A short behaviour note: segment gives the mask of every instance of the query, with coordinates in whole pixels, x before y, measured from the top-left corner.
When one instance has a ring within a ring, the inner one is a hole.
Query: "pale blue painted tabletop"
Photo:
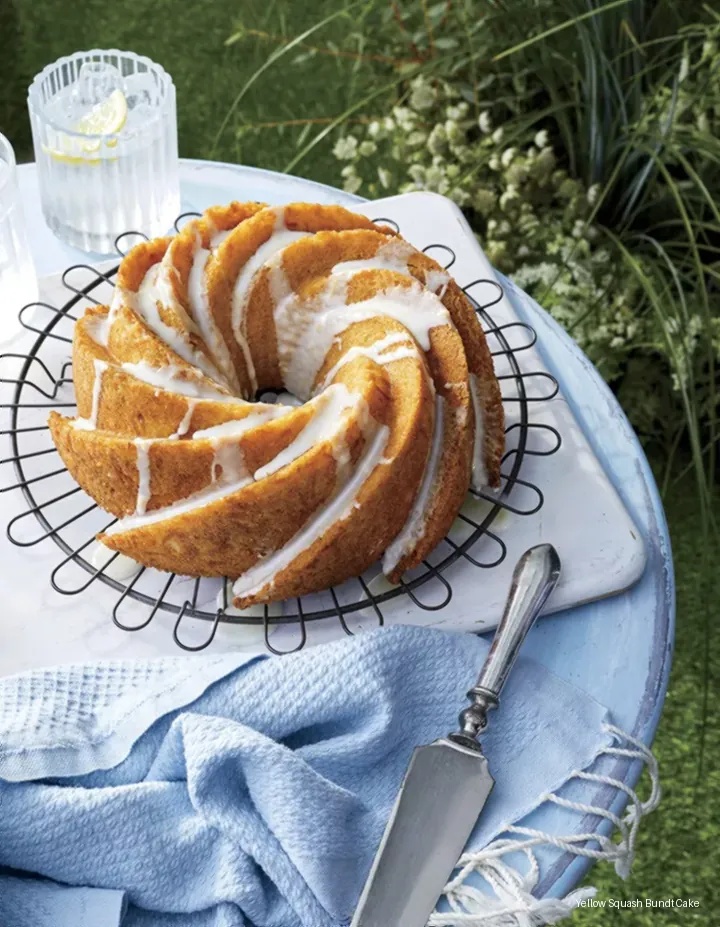
[[[535,303],[515,307],[537,330],[538,342],[549,370],[555,375],[595,451],[646,540],[648,560],[643,578],[626,593],[573,609],[572,620],[565,614],[544,618],[527,639],[526,651],[559,675],[588,692],[610,710],[614,723],[649,745],[654,737],[667,687],[673,643],[675,610],[673,569],[667,525],[658,491],[643,451],[620,406],[591,363],[563,330]],[[275,204],[297,200],[340,203],[352,206],[359,198],[322,184],[251,168],[211,162],[183,160],[181,164],[182,211],[198,210],[233,199],[253,199]],[[41,277],[94,258],[59,242],[42,221],[35,165],[20,166],[19,181],[36,269]],[[579,882],[590,865],[588,860],[563,854],[544,876],[536,894],[563,896]],[[588,803],[618,812],[625,802],[610,804],[617,791],[588,785]],[[634,787],[642,769],[641,764],[619,758],[611,775]],[[598,817],[572,821],[572,832],[608,832]],[[542,830],[543,808],[528,823]]]

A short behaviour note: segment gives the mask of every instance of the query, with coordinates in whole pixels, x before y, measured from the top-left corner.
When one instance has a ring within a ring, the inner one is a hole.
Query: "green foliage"
[[[670,443],[683,413],[662,388],[670,370],[675,391],[687,389],[689,379],[700,377],[693,360],[703,347],[703,318],[697,310],[678,321],[671,305],[669,318],[654,313],[637,273],[624,266],[618,274],[617,249],[591,218],[602,198],[600,183],[589,186],[571,176],[557,135],[553,147],[547,130],[536,126],[549,121],[547,108],[524,116],[511,114],[506,122],[497,124],[508,108],[495,102],[499,80],[492,73],[479,83],[475,107],[452,81],[417,77],[408,82],[404,101],[389,113],[339,137],[333,151],[341,162],[345,189],[376,197],[388,191],[430,190],[449,196],[466,211],[491,261],[535,297],[570,331],[610,382],[621,381],[621,395],[637,427],[646,435],[661,435]],[[624,381],[632,358],[634,374],[643,365],[661,390],[649,399]],[[709,118],[701,102],[693,98],[684,110],[696,123]],[[718,353],[717,325],[706,332]],[[642,261],[645,275],[652,275],[656,268],[648,261]]]
[[[340,108],[304,121],[286,169],[296,169],[309,153],[328,152],[332,136],[344,189],[373,197],[414,189],[432,190],[453,198],[465,211],[491,260],[533,295],[573,334],[618,393],[644,440],[659,440],[668,459],[683,442],[690,444],[701,494],[707,501],[714,470],[718,402],[716,374],[720,350],[717,285],[720,274],[720,213],[715,202],[720,192],[720,67],[718,56],[720,16],[694,0],[604,0],[466,0],[404,3],[370,0],[340,8],[347,37],[322,46],[320,30],[302,44],[303,54],[319,61],[325,54],[367,78],[367,67],[376,75],[374,83],[361,80]],[[257,137],[258,126],[239,126],[241,137]],[[642,381],[653,384],[652,395],[641,388]],[[288,37],[276,50],[290,51]]]
[[[27,83],[12,54],[7,54],[6,50],[19,44],[20,31],[17,14],[13,5],[0,3],[0,131],[10,139],[16,152],[27,150],[30,138],[30,129],[26,114],[25,96]]]
[[[492,102],[494,81],[487,80],[478,118],[451,82],[432,82],[421,76],[410,82],[405,103],[394,107],[390,115],[338,139],[333,153],[346,164],[342,170],[346,190],[376,197],[387,191],[431,190],[449,197],[466,210],[492,263],[537,298],[544,296],[544,304],[574,335],[609,380],[615,380],[624,368],[627,355],[635,343],[662,342],[638,308],[644,302],[637,282],[627,274],[618,282],[608,243],[587,220],[601,193],[597,184],[587,189],[565,171],[545,129],[538,130],[529,119],[496,126]]]
[[[664,796],[658,810],[641,823],[636,860],[628,880],[623,881],[609,864],[599,864],[588,874],[587,883],[598,887],[598,899],[670,898],[694,898],[700,902],[698,909],[584,909],[576,911],[570,922],[576,927],[717,927],[720,901],[720,826],[720,715],[711,709],[720,697],[720,650],[716,639],[709,636],[718,612],[715,604],[720,596],[720,575],[715,566],[720,556],[720,540],[717,535],[707,540],[697,528],[703,516],[693,489],[692,473],[670,485],[665,500],[676,567],[678,618],[673,666],[665,708],[653,749],[659,763]],[[720,496],[713,500],[715,517],[720,519]],[[710,680],[706,704],[703,698],[708,670]],[[657,460],[658,474],[661,478],[665,461]]]
[[[718,541],[715,480],[720,352],[720,63],[720,16],[712,7],[689,0],[482,0],[406,3],[371,0],[363,7],[364,26],[377,14],[383,29],[368,33],[362,55],[382,54],[375,89],[338,113],[303,145],[287,166],[293,169],[337,129],[333,150],[345,189],[374,197],[412,189],[434,190],[451,198],[463,208],[491,260],[537,298],[581,344],[614,388],[640,435],[657,452],[662,488],[670,491],[676,522],[692,510],[685,577],[697,557],[697,574],[680,589],[695,625],[680,639],[686,661],[671,697],[680,692],[678,719],[666,720],[659,746],[674,788],[669,812],[644,832],[645,864],[636,880],[624,889],[613,874],[594,872],[591,878],[609,896],[688,894],[703,898],[703,907],[687,923],[714,924],[711,879],[717,863],[709,784],[718,741],[711,713],[717,655],[712,638],[709,583]],[[696,495],[672,490],[676,454],[687,454]],[[577,923],[621,923],[628,913],[579,911]],[[697,855],[698,832],[707,851]],[[656,912],[637,923],[656,923]],[[369,37],[381,35],[377,48]]]

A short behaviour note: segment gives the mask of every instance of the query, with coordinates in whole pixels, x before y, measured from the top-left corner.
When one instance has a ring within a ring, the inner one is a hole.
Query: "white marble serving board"
[[[454,590],[450,603],[438,612],[421,609],[404,594],[381,605],[386,624],[409,623],[471,631],[487,631],[498,624],[515,561],[526,548],[545,540],[554,543],[563,561],[563,575],[547,609],[556,611],[623,591],[640,577],[645,564],[644,543],[579,427],[567,402],[560,394],[551,400],[529,403],[530,422],[555,427],[562,437],[562,447],[552,456],[525,455],[519,478],[541,488],[545,503],[535,515],[521,516],[503,512],[490,529],[507,545],[507,556],[500,566],[483,570],[462,558],[442,573]],[[113,627],[110,614],[119,594],[98,581],[76,596],[62,596],[51,588],[48,574],[65,557],[51,539],[25,549],[11,544],[0,534],[0,675],[44,665],[101,658],[144,657],[179,653],[171,634],[176,616],[160,611],[148,627],[131,634]],[[357,207],[370,216],[394,219],[405,237],[422,250],[435,242],[451,246],[457,258],[450,271],[462,287],[477,279],[494,280],[494,273],[460,211],[448,199],[418,192]],[[210,650],[264,649],[261,629],[221,625]],[[337,618],[308,623],[308,643],[313,644],[343,635]],[[55,376],[69,357],[69,344],[53,341],[43,346],[40,355]],[[19,490],[0,494],[0,525],[28,508]],[[91,502],[78,492],[52,507],[54,526]],[[41,300],[61,306],[69,295],[58,276],[41,280]],[[39,502],[74,486],[67,474],[34,484]],[[299,643],[297,626],[273,628],[272,644],[282,651]],[[121,611],[124,624],[142,623],[148,614],[148,606],[127,598]],[[546,370],[538,347],[521,351],[516,356],[523,372]],[[59,467],[58,457],[50,453],[28,460],[26,470],[31,477]],[[445,598],[445,589],[434,578],[417,590],[417,596],[430,606]],[[474,544],[470,553],[482,562],[494,561],[500,548],[490,537]],[[489,310],[497,326],[519,320],[507,297]],[[508,500],[518,508],[533,508],[538,497],[531,489],[516,485]],[[181,636],[190,643],[205,638],[208,622],[186,619]],[[47,431],[22,435],[22,453],[51,446]],[[556,442],[549,432],[531,428],[527,447],[546,451]],[[377,626],[377,616],[370,610],[346,617],[352,631]],[[213,612],[219,581],[204,581],[198,603]],[[551,381],[542,376],[524,379],[528,396],[546,396]],[[110,519],[97,511],[80,522],[87,538]],[[355,579],[337,590],[341,601],[358,601],[364,593]],[[149,570],[139,587],[151,594],[162,589],[166,578]],[[72,563],[61,573],[66,585],[79,585],[89,577]],[[497,289],[482,283],[470,291],[481,305],[495,298]],[[41,532],[36,520],[30,517],[22,521],[16,534],[29,539]],[[385,591],[388,587],[377,568],[365,575],[372,591]],[[176,579],[172,598],[180,601],[193,590],[190,580]],[[489,504],[467,497],[465,513],[481,518]],[[331,605],[329,594],[304,598],[304,610]],[[91,279],[92,271],[77,269],[68,280],[79,289]],[[513,346],[527,343],[527,331],[518,327],[506,331]],[[41,409],[23,417],[25,425],[42,425],[48,410]],[[2,377],[17,376],[17,362],[7,357],[2,362]],[[459,520],[449,535],[459,544],[470,529]],[[16,481],[10,465],[0,468],[0,488]],[[518,403],[505,403],[508,426],[518,421]],[[26,335],[7,351],[26,351],[33,341]],[[9,439],[0,435],[0,458],[10,456]],[[428,559],[436,563],[450,552],[445,543]],[[505,357],[495,358],[498,375],[509,371]],[[429,253],[443,265],[449,256],[439,248]],[[70,336],[71,322],[63,320],[56,331]],[[509,448],[516,445],[519,427],[508,432]],[[36,321],[44,326],[50,315],[38,308]],[[504,380],[504,395],[514,394],[513,380]],[[111,288],[104,284],[97,297],[108,301]],[[11,397],[11,386],[1,386],[2,403]],[[36,383],[46,383],[37,363]],[[8,411],[3,410],[2,430],[7,428]],[[490,336],[491,350],[497,350],[498,342]],[[69,386],[62,398],[72,398]]]

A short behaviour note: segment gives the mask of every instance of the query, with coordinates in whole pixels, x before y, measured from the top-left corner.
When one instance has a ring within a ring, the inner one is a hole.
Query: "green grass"
[[[715,708],[720,698],[720,650],[716,636],[708,641],[709,674],[705,665],[706,636],[717,620],[720,597],[720,538],[705,546],[699,528],[699,511],[693,476],[689,474],[669,488],[665,501],[673,547],[677,584],[676,648],[667,700],[653,749],[659,761],[664,794],[659,808],[641,824],[636,861],[629,879],[624,883],[607,863],[598,865],[589,874],[587,882],[599,888],[598,898],[696,898],[702,905],[695,911],[619,909],[577,911],[572,920],[579,927],[691,927],[715,927],[719,920],[720,888],[717,875],[720,870],[720,719]],[[709,679],[707,715],[705,719],[703,691],[706,674]],[[720,498],[714,506],[716,518],[720,513]],[[662,461],[657,461],[657,473],[662,473]]]
[[[639,925],[716,925],[720,908],[716,876],[720,869],[720,719],[712,712],[720,693],[720,655],[716,641],[709,636],[720,598],[720,544],[715,540],[709,548],[701,537],[696,485],[692,473],[668,489],[667,508],[673,541],[678,585],[677,647],[667,705],[655,745],[665,791],[660,809],[642,825],[635,868],[627,883],[622,883],[608,866],[597,866],[587,880],[600,888],[601,897],[665,897],[669,894],[698,897],[702,907],[691,912],[583,911],[575,915],[575,923],[584,927]],[[55,0],[8,0],[0,6],[0,131],[9,136],[23,161],[32,157],[25,101],[26,86],[34,73],[56,57],[81,48],[118,46],[146,54],[163,64],[173,76],[178,90],[180,147],[184,157],[208,157],[216,134],[238,92],[278,45],[257,36],[246,37],[231,46],[223,44],[236,28],[238,12],[255,28],[280,20],[280,32],[290,39],[337,9],[334,0],[284,2],[248,0],[236,6],[216,0],[193,4],[174,0],[91,0],[77,5]],[[294,50],[267,69],[262,81],[250,88],[219,142],[213,157],[282,170],[309,139],[307,126],[289,126],[235,138],[238,125],[306,120],[340,114],[378,86],[367,64],[327,55],[299,58]],[[338,166],[324,142],[299,164],[299,173],[330,183],[339,181]],[[323,45],[342,36],[349,23],[335,20],[323,34]],[[702,767],[697,757],[704,750]]]
[[[250,89],[215,146],[216,135],[241,86],[271,55],[279,43],[253,34],[230,46],[225,43],[242,25],[238,12],[261,33],[265,24],[288,41],[338,9],[334,0],[315,0],[305,3],[279,3],[275,0],[247,0],[237,5],[220,0],[186,3],[176,0],[143,0],[109,3],[104,0],[91,0],[75,5],[59,0],[8,0],[0,9],[0,130],[10,138],[21,161],[33,158],[25,99],[26,89],[34,74],[61,55],[96,47],[129,49],[150,56],[169,71],[177,87],[180,156],[213,159],[283,169],[308,131],[305,125],[287,125],[237,138],[237,128],[274,123],[297,123],[342,112],[369,88],[373,71],[363,62],[323,54],[309,57],[307,48],[296,47],[265,73],[261,85]],[[339,179],[338,164],[326,148],[325,153],[303,163],[298,173],[329,183]],[[322,31],[324,44],[347,33],[348,21],[340,16]]]

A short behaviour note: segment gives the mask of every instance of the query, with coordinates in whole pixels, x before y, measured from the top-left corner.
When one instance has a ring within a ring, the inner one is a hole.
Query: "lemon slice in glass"
[[[111,136],[121,131],[126,122],[128,110],[126,98],[121,90],[115,90],[104,100],[97,104],[84,116],[80,120],[75,127],[76,132],[83,135],[92,135]],[[85,154],[99,152],[103,139],[95,139],[80,143],[76,138],[59,132],[56,145],[49,149],[49,153],[55,159],[68,163],[98,164],[101,159],[88,159]],[[115,147],[117,139],[108,139],[104,142],[107,147]]]
[[[77,124],[76,131],[86,135],[110,135],[119,132],[123,127],[127,119],[128,108],[126,98],[121,90],[116,89],[104,100],[94,106]]]

